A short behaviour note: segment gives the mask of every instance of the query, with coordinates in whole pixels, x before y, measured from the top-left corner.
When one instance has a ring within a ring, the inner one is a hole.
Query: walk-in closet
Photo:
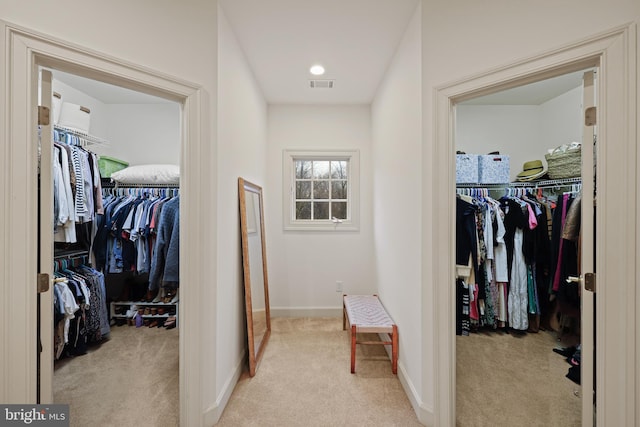
[[[456,104],[455,142],[456,146],[456,279],[455,287],[456,303],[456,397],[457,425],[581,425],[581,348],[582,320],[580,288],[575,278],[580,275],[582,174],[581,167],[581,150],[592,150],[592,141],[584,141],[585,124],[584,105],[590,103],[587,93],[592,87],[583,87],[584,70]]]
[[[54,302],[53,337],[41,331],[41,339],[54,339],[53,402],[69,404],[72,418],[77,425],[93,425],[97,423],[126,424],[126,413],[146,413],[147,425],[177,425],[179,418],[179,365],[178,356],[180,307],[179,252],[180,185],[179,162],[180,157],[181,109],[178,103],[57,70],[51,70],[51,105],[50,124],[41,127],[41,144],[53,144],[53,204]],[[48,87],[40,89],[45,97]],[[41,177],[41,182],[46,183],[49,177]]]

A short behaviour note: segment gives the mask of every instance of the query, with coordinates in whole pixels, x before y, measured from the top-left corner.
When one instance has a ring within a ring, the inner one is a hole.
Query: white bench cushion
[[[356,331],[360,333],[393,333],[393,322],[382,305],[377,296],[367,295],[346,295],[344,298],[344,304],[350,325],[356,325]]]

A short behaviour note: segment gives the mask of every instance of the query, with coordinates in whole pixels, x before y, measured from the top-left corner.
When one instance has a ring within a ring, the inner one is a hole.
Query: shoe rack
[[[110,318],[120,322],[124,321],[123,324],[136,325],[135,320],[135,316],[140,316],[143,320],[143,326],[156,326],[160,327],[171,317],[175,317],[175,326],[177,326],[179,317],[179,302],[161,302],[127,301],[115,301],[110,303]],[[155,321],[157,324],[153,324]]]

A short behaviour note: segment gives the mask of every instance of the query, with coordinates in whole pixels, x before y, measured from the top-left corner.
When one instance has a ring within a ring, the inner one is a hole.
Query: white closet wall
[[[107,138],[111,145],[110,150],[111,156],[128,161],[131,165],[146,164],[170,164],[179,165],[180,153],[180,108],[178,103],[161,103],[157,104],[106,104],[109,124]]]
[[[570,142],[577,141],[582,141],[583,124],[582,113],[582,102],[583,92],[582,87],[577,87],[541,105],[540,116],[542,125],[540,129],[541,133],[541,140],[551,148]]]
[[[90,149],[98,154],[114,157],[126,161],[131,165],[146,164],[171,164],[178,165],[180,157],[180,108],[179,104],[158,99],[158,103],[131,104],[117,103],[105,103],[89,94],[56,79],[54,71],[53,90],[61,94],[63,102],[69,102],[88,107],[91,111],[91,116],[89,133],[108,141],[108,146],[91,145]]]
[[[531,160],[542,160],[546,167],[544,155],[548,150],[563,144],[581,140],[581,122],[582,88],[578,87],[539,105],[458,105],[456,111],[456,149],[475,154],[486,154],[495,150],[510,157],[510,175],[512,182],[521,170],[524,162]]]

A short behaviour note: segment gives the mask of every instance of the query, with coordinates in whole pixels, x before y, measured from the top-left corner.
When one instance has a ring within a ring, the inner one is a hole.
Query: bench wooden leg
[[[352,324],[351,329],[351,373],[354,374],[355,372],[356,350],[356,326]]]
[[[392,372],[397,375],[398,350],[398,330],[397,325],[393,325],[392,342]]]

